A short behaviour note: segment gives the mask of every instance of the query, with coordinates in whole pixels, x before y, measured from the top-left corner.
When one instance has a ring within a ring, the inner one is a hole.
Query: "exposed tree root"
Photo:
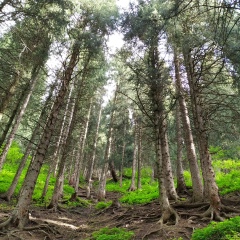
[[[174,209],[170,207],[170,208],[167,209],[163,211],[162,215],[160,219],[157,223],[160,223],[161,227],[164,224],[169,222],[169,219],[170,221],[173,216],[174,218],[174,224],[172,225],[177,225],[180,219],[179,215],[178,214]]]
[[[211,206],[209,206],[208,210],[204,212],[205,213],[199,215],[200,217],[205,218],[210,216],[210,220],[223,221],[224,221],[224,217],[223,219],[220,215],[220,211],[215,209]]]
[[[8,219],[1,223],[0,224],[0,229],[2,229],[8,226],[9,224],[10,226],[10,224],[13,219],[13,218],[11,215]]]

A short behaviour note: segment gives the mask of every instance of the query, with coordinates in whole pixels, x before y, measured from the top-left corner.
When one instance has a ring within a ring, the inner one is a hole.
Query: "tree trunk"
[[[122,187],[123,173],[124,162],[125,152],[126,143],[125,142],[126,128],[126,124],[125,119],[123,125],[124,123],[123,137],[122,146],[122,150],[121,162],[120,171],[120,175],[119,173],[120,177],[119,176],[120,180],[119,178],[120,183],[120,187]]]
[[[206,123],[203,119],[204,109],[202,105],[202,100],[199,93],[200,89],[198,85],[197,79],[195,79],[194,74],[194,69],[192,61],[191,53],[188,49],[188,52],[184,52],[184,58],[186,66],[187,74],[190,90],[192,106],[194,114],[193,113],[194,119],[193,118],[196,131],[198,142],[200,154],[201,167],[202,169],[204,184],[204,191],[205,197],[208,197],[210,204],[210,208],[208,212],[213,217],[218,220],[221,220],[220,213],[220,208],[221,202],[218,191],[218,187],[215,180],[214,168],[213,170],[211,156],[208,149],[208,141]]]
[[[18,70],[15,74],[15,76],[14,80],[11,85],[10,84],[8,91],[7,89],[5,97],[2,100],[0,106],[0,122],[1,122],[3,114],[9,103],[14,95],[14,94],[16,90],[16,88],[19,83],[19,81],[21,77],[22,73],[19,71]],[[0,4],[0,8],[1,10],[1,6]]]
[[[142,122],[140,118],[138,120],[138,161],[137,165],[138,167],[137,184],[137,189],[141,189],[141,171],[142,155]]]
[[[92,154],[92,155],[88,163],[88,167],[86,177],[86,181],[88,184],[91,180],[93,172],[93,170],[95,162],[97,146],[99,130],[101,120],[102,110],[102,103],[100,103],[100,110],[99,110],[97,123],[95,136],[93,145]]]
[[[68,120],[68,124],[69,125],[65,126],[65,131],[62,136],[62,141],[61,148],[63,152],[60,161],[59,160],[58,172],[57,176],[51,201],[48,207],[49,208],[53,208],[54,211],[56,211],[58,207],[58,202],[59,198],[62,194],[63,187],[64,181],[64,176],[66,161],[69,150],[72,140],[72,134],[74,127],[75,123],[76,107],[75,101],[72,105],[72,107],[69,106],[69,102],[71,97],[72,89],[71,89],[69,93],[69,98],[67,104],[66,110],[64,116],[64,121],[66,120],[67,112],[71,112]]]
[[[136,186],[135,182],[137,166],[138,152],[138,123],[136,114],[133,114],[134,124],[134,150],[133,154],[132,169],[131,184],[128,190],[129,191],[135,191],[137,189]]]
[[[181,117],[184,129],[184,137],[186,144],[187,156],[189,164],[191,175],[193,192],[192,199],[193,202],[202,201],[203,199],[203,186],[197,161],[197,158],[195,150],[195,145],[193,139],[192,133],[188,111],[185,100],[183,94],[183,90],[180,75],[180,71],[179,62],[177,54],[175,49],[174,56],[175,72],[176,84],[176,88],[179,105],[179,106],[181,113]]]
[[[113,101],[113,108],[111,112],[111,114],[108,132],[107,139],[106,147],[105,149],[104,160],[103,164],[98,188],[97,195],[98,200],[100,201],[105,199],[106,191],[105,192],[106,184],[107,173],[108,169],[109,161],[111,153],[112,140],[113,130],[113,126],[115,114],[115,106],[117,101],[118,83],[117,85]]]
[[[155,132],[156,136],[155,135],[156,141],[156,155],[157,163],[156,161],[158,173],[159,191],[159,197],[161,213],[162,214],[160,219],[158,223],[162,224],[161,225],[165,223],[170,219],[173,214],[175,217],[176,225],[179,219],[179,218],[177,214],[172,208],[170,205],[166,188],[165,179],[164,169],[163,164],[163,156],[161,150],[161,144],[159,128],[156,124],[155,128]]]
[[[177,147],[177,189],[177,193],[186,193],[186,186],[183,173],[182,158],[183,145],[182,132],[181,122],[180,117],[179,105],[177,102],[176,111],[176,129]]]
[[[20,194],[17,205],[15,209],[12,214],[12,219],[13,223],[17,224],[20,229],[24,227],[27,223],[29,219],[29,207],[31,203],[33,191],[42,165],[45,158],[50,141],[52,135],[55,128],[55,124],[57,119],[58,114],[63,104],[64,98],[67,92],[68,87],[72,77],[73,70],[78,61],[78,58],[80,45],[76,42],[73,47],[71,58],[69,62],[67,67],[64,72],[60,89],[56,98],[49,117],[46,126],[44,130],[40,141],[37,148],[35,158],[31,162],[23,184],[21,189]]]
[[[75,168],[76,170],[74,174],[75,178],[74,188],[75,192],[72,197],[71,199],[74,200],[74,197],[77,196],[79,185],[80,173],[82,165],[83,158],[85,145],[86,140],[88,131],[88,129],[90,118],[92,106],[92,99],[91,97],[89,107],[86,119],[85,120],[85,125],[83,126],[82,133],[80,131],[80,136],[78,146],[79,144],[78,154],[77,152]]]
[[[53,85],[50,90],[49,95],[45,102],[44,106],[40,115],[37,125],[34,130],[32,134],[31,139],[29,142],[26,150],[23,157],[22,158],[16,174],[15,175],[10,187],[8,189],[5,193],[1,194],[0,197],[5,199],[9,202],[15,190],[20,177],[22,172],[24,168],[29,155],[32,150],[33,146],[34,141],[35,143],[36,136],[40,135],[41,123],[45,121],[46,119],[47,114],[47,110],[49,106],[51,99],[52,101],[52,96],[54,88],[55,85]]]
[[[58,161],[58,155],[60,152],[61,144],[64,140],[64,136],[63,132],[64,128],[68,129],[68,126],[66,126],[66,120],[68,112],[70,112],[70,116],[71,115],[75,105],[75,100],[73,100],[72,108],[70,110],[70,101],[72,94],[73,87],[74,85],[74,81],[71,85],[69,93],[69,95],[65,109],[65,110],[61,126],[60,132],[55,150],[53,154],[51,162],[49,165],[49,167],[45,183],[43,189],[41,199],[43,200],[45,197],[47,193],[49,183],[52,172],[54,171],[54,176],[56,176]]]
[[[16,117],[19,110],[22,102],[26,95],[26,93],[27,89],[24,89],[21,94],[21,95],[17,101],[17,104],[16,104],[14,109],[11,114],[11,115],[8,120],[7,124],[5,126],[2,134],[0,140],[0,146],[1,148],[3,144],[11,127],[15,117]]]
[[[40,66],[36,66],[32,71],[31,82],[30,80],[29,89],[26,98],[25,98],[20,110],[18,114],[15,118],[15,121],[12,128],[11,133],[10,133],[6,143],[0,156],[0,171],[2,168],[3,164],[5,160],[9,149],[14,139],[15,135],[17,131],[21,121],[26,109],[35,86],[38,79],[37,77],[40,69]]]

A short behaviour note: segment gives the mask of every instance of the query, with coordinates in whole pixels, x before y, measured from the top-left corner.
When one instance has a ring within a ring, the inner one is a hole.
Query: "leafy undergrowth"
[[[109,191],[118,192],[122,194],[122,196],[119,200],[123,203],[130,204],[142,204],[150,202],[158,198],[159,194],[158,187],[158,182],[151,179],[151,170],[150,168],[146,168],[142,170],[141,189],[129,192],[128,190],[131,184],[131,180],[128,178],[130,178],[132,173],[130,168],[128,168],[124,170],[124,174],[125,178],[124,178],[122,183],[122,187],[119,186],[119,183],[117,183],[110,181],[107,183],[106,190]]]
[[[106,201],[108,202],[101,201],[99,202],[95,205],[96,210],[97,209],[102,209],[110,207],[112,203],[112,201]]]
[[[132,231],[127,231],[126,229],[122,228],[115,228],[117,227],[111,228],[106,227],[99,230],[100,231],[93,232],[92,237],[89,239],[94,240],[126,240],[130,240],[133,238],[134,234]]]
[[[240,217],[236,217],[230,219],[223,222],[217,222],[219,223],[214,222],[210,223],[206,228],[200,229],[195,230],[192,236],[192,240],[235,240],[240,239]]]

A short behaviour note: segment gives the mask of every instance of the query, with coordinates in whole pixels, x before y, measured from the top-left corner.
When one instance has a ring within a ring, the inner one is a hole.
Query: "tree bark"
[[[66,120],[67,112],[71,112],[69,117],[67,126],[65,126],[65,131],[62,136],[62,141],[61,148],[63,152],[62,153],[60,161],[59,160],[58,172],[56,180],[54,187],[53,193],[50,204],[49,204],[48,208],[52,208],[55,212],[57,210],[58,206],[58,202],[59,198],[62,194],[64,181],[64,176],[66,161],[70,146],[72,138],[72,134],[74,127],[75,123],[76,107],[75,101],[70,107],[69,103],[71,96],[72,90],[71,88],[69,95],[68,103],[66,109],[64,116],[64,121]]]
[[[134,150],[133,154],[132,169],[131,184],[128,190],[129,191],[135,191],[137,189],[136,186],[135,182],[137,166],[138,152],[138,124],[137,115],[135,114],[133,114],[134,124]]]
[[[0,156],[0,171],[2,168],[3,164],[5,160],[9,149],[14,139],[16,133],[21,121],[23,116],[25,112],[31,96],[33,92],[38,79],[37,77],[40,70],[40,66],[36,66],[38,67],[34,67],[34,68],[32,71],[31,81],[30,81],[28,93],[23,103],[17,116],[16,118],[15,116],[15,121],[6,143],[4,146],[4,147]]]
[[[220,208],[221,202],[218,191],[218,187],[215,180],[214,168],[213,170],[211,156],[208,149],[208,137],[207,135],[208,131],[206,126],[206,122],[203,121],[204,108],[202,105],[202,100],[200,94],[200,88],[198,85],[197,79],[194,76],[194,69],[192,61],[191,52],[190,50],[185,50],[184,55],[187,74],[191,97],[192,106],[194,114],[193,113],[194,119],[193,118],[196,131],[198,142],[200,154],[201,168],[202,168],[204,184],[204,191],[205,197],[209,198],[210,204],[210,210],[211,216],[218,220],[221,219],[220,214]]]
[[[47,192],[50,179],[52,173],[54,172],[54,176],[56,176],[57,172],[58,164],[58,154],[60,153],[62,145],[64,145],[64,129],[68,129],[68,125],[66,125],[66,120],[68,113],[70,113],[69,115],[71,116],[73,109],[75,105],[75,100],[72,104],[71,110],[70,107],[70,101],[72,94],[72,93],[74,86],[74,79],[73,82],[71,84],[70,88],[66,105],[64,112],[64,115],[62,121],[59,135],[58,140],[52,157],[51,155],[51,162],[49,165],[48,173],[46,179],[42,193],[41,197],[42,201],[45,197]]]
[[[109,161],[111,153],[112,140],[113,130],[113,126],[115,114],[115,106],[117,101],[118,83],[117,85],[113,101],[113,108],[111,112],[111,114],[108,132],[107,136],[107,140],[104,157],[104,161],[103,164],[100,178],[99,183],[97,194],[97,199],[100,201],[105,199],[106,193],[106,189],[105,191],[106,185],[107,174],[109,163]]]
[[[137,189],[141,189],[142,185],[141,187],[141,171],[142,155],[142,122],[140,116],[138,119],[138,160],[137,164],[138,168],[137,183]]]
[[[78,192],[79,184],[80,173],[82,165],[83,158],[85,145],[86,140],[88,131],[91,112],[92,106],[92,99],[91,97],[89,107],[86,119],[82,129],[82,132],[80,132],[79,142],[78,143],[79,147],[78,152],[76,157],[76,161],[75,168],[76,170],[74,174],[75,178],[74,188],[75,192],[75,194],[73,194],[71,199],[74,200],[76,197]]]
[[[197,161],[197,158],[195,150],[195,146],[192,133],[190,121],[186,104],[183,93],[183,90],[180,75],[180,69],[179,62],[177,54],[175,49],[174,55],[175,73],[176,83],[176,87],[177,95],[179,106],[181,113],[181,117],[184,129],[184,137],[186,144],[187,156],[189,164],[191,174],[193,193],[192,197],[192,201],[195,202],[202,201],[203,199],[203,186],[199,168]]]
[[[11,85],[10,84],[8,91],[7,89],[5,97],[1,100],[0,109],[0,122],[1,122],[3,114],[9,103],[14,95],[14,94],[16,90],[16,88],[19,83],[19,81],[21,77],[22,73],[19,71],[18,70],[15,74],[15,76],[14,80]],[[1,5],[0,7],[0,12],[1,10]]]
[[[63,104],[64,98],[67,92],[68,87],[71,80],[74,68],[78,61],[78,58],[80,46],[79,42],[75,42],[72,51],[71,57],[69,62],[63,74],[61,86],[53,106],[45,128],[40,141],[37,148],[35,158],[31,162],[23,184],[21,189],[20,194],[17,205],[15,209],[12,214],[12,219],[13,223],[17,224],[21,230],[27,223],[29,219],[29,207],[31,203],[33,193],[37,178],[46,155],[50,140],[54,130],[58,114]]]
[[[95,162],[97,146],[99,130],[101,120],[102,110],[102,103],[100,103],[100,108],[99,110],[97,123],[95,136],[94,139],[93,147],[91,157],[89,161],[88,166],[86,177],[86,181],[88,184],[91,180],[93,172],[93,170]]]
[[[177,193],[186,193],[186,186],[184,177],[184,173],[182,164],[183,158],[182,160],[183,150],[183,145],[182,130],[180,116],[179,104],[177,102],[176,111],[176,129],[177,147],[177,189]]]
[[[36,136],[40,135],[41,125],[41,123],[45,121],[46,119],[47,113],[47,109],[49,109],[50,101],[51,103],[54,88],[55,84],[51,86],[51,88],[48,96],[46,100],[43,108],[38,121],[37,125],[34,130],[23,157],[22,158],[16,174],[15,175],[10,187],[9,188],[5,194],[0,195],[0,197],[5,199],[9,202],[15,190],[20,177],[23,170],[25,166],[27,160],[30,153],[33,149],[33,145],[36,139]]]

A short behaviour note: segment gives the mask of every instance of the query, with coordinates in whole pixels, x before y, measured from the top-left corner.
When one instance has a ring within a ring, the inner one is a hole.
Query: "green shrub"
[[[111,207],[112,201],[105,202],[101,201],[99,202],[95,205],[96,210],[97,209],[101,209],[108,208],[110,205]]]
[[[110,228],[106,227],[101,229],[100,230],[93,233],[91,239],[94,240],[129,240],[134,236],[134,233],[131,231],[127,231],[126,229],[122,228]]]
[[[239,217],[232,218],[223,222],[219,222],[219,223],[214,222],[210,223],[206,228],[200,229],[195,230],[192,236],[192,240],[235,240],[240,239],[240,217],[238,216]]]
[[[142,189],[136,190],[137,191],[126,192],[120,199],[121,202],[129,204],[142,204],[150,202],[158,198],[159,196],[158,183],[156,182],[151,183],[153,184],[149,184],[149,181],[145,183],[147,184],[142,185]],[[130,186],[129,184],[128,188]]]
[[[226,174],[221,172],[220,172],[216,174],[216,181],[220,190],[220,193],[223,195],[232,192],[239,191],[240,189],[240,177],[239,179],[240,174],[240,170],[233,170]]]

